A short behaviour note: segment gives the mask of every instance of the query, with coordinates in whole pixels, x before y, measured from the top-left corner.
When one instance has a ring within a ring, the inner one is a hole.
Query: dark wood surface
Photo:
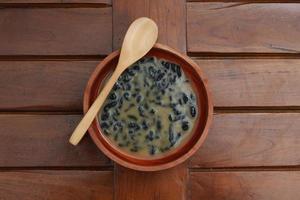
[[[28,8],[24,9],[20,8],[2,8],[0,14],[0,44],[0,55],[92,55],[105,55],[111,52],[112,16],[112,10],[109,6],[104,8]]]
[[[205,73],[209,81],[214,97],[214,104],[218,107],[257,107],[292,106],[300,106],[300,88],[295,86],[300,85],[300,59],[251,59],[197,59],[196,61]]]
[[[210,0],[192,0],[188,2],[184,0],[140,0],[87,0],[0,0],[0,199],[11,200],[28,199],[32,200],[51,199],[97,199],[106,200],[117,199],[194,200],[199,199],[220,200],[250,199],[254,200],[277,199],[299,200],[300,140],[299,136],[300,124],[300,70],[300,42],[299,38],[300,22],[300,1],[270,0],[232,1]],[[82,95],[90,74],[101,59],[115,49],[119,48],[127,27],[134,19],[141,16],[148,16],[154,19],[159,27],[159,41],[191,56],[204,71],[211,87],[214,100],[215,112],[213,126],[203,147],[186,163],[170,170],[152,173],[146,173],[129,170],[114,164],[99,151],[88,136],[76,147],[69,145],[68,139],[72,131],[82,116]]]
[[[188,13],[187,18],[187,44],[189,52],[238,52],[243,53],[248,52],[271,53],[299,53],[300,49],[298,31],[300,27],[299,21],[300,13],[300,4],[285,3],[255,3],[251,4],[243,3],[188,3],[187,6]]]
[[[72,171],[42,170],[44,171],[30,170],[32,171],[24,170],[26,171],[2,172],[0,174],[0,189],[1,199],[17,199],[30,200],[34,199],[69,200],[79,200],[94,199],[113,200],[113,174],[109,171],[80,171],[76,170]]]
[[[235,107],[250,106],[254,107],[271,106],[300,106],[300,88],[294,86],[300,84],[300,71],[299,67],[300,63],[299,59],[201,59],[193,58],[203,70],[209,81],[213,94],[215,107]],[[90,75],[99,61],[76,61],[0,61],[0,73],[6,75],[1,77],[0,82],[0,109],[10,111],[41,111],[82,111],[82,104],[83,92]]]
[[[138,0],[140,1],[132,0],[113,0],[113,30],[114,34],[113,39],[113,46],[115,50],[121,47],[122,40],[129,25],[135,18],[146,16],[151,18],[157,23],[159,31],[159,36],[158,41],[184,53],[186,52],[186,4],[184,0],[163,0],[165,1],[157,0]]]
[[[0,73],[6,75],[0,78],[0,93],[2,94],[0,97],[0,109],[10,111],[42,111],[82,111],[82,105],[83,93],[88,79],[90,75],[99,61],[0,61]]]
[[[300,148],[300,125],[300,113],[223,113],[214,115],[214,123],[210,133],[206,141],[203,146],[191,160],[191,167],[195,168],[199,167],[203,168],[220,167],[247,167],[251,166],[255,167],[268,166],[295,166],[299,165],[300,155],[297,150]]]
[[[299,189],[300,179],[300,175],[299,171],[253,171],[249,172],[191,172],[191,200],[197,200],[201,199],[212,200],[228,199],[233,200],[238,200],[242,199],[246,200],[261,199],[265,199],[280,200],[285,199],[294,200],[298,200],[300,193]]]
[[[145,16],[152,18],[157,23],[159,30],[159,36],[158,41],[168,45],[184,53],[186,52],[186,42],[185,38],[186,34],[185,23],[186,13],[184,0],[164,0],[166,1],[156,0],[149,1],[145,0],[140,1],[132,0],[123,1],[115,0],[113,2],[113,28],[114,34],[113,45],[115,49],[119,48],[125,33],[128,26],[135,18]],[[188,178],[187,163],[183,163],[182,165],[171,170],[167,170],[160,172],[155,172],[151,173],[147,172],[138,172],[126,169],[118,165],[115,165],[115,187],[116,185],[115,196],[115,200],[132,199],[182,199],[186,199]],[[170,191],[170,186],[174,188]],[[174,176],[173,180],[169,179]]]
[[[187,199],[188,173],[188,169],[186,163],[181,164],[181,165],[171,169],[157,172],[139,172],[131,170],[125,168],[120,166],[116,166],[115,171],[115,199],[125,200],[140,199],[147,200],[166,199],[178,200]]]
[[[97,166],[111,166],[110,162],[96,147],[88,136],[75,148],[70,144],[68,142],[69,135],[76,126],[82,116],[71,114],[67,115],[63,114],[60,115],[56,114],[51,115],[47,114],[0,114],[0,131],[1,135],[0,146],[0,167],[62,167]]]

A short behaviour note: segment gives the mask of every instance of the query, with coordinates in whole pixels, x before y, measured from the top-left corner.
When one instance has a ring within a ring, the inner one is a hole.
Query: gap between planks
[[[189,172],[243,172],[264,171],[300,171],[300,165],[298,166],[265,166],[243,167],[227,167],[205,168],[195,168],[193,167],[189,168]],[[40,170],[56,170],[56,171],[60,170],[67,171],[65,170],[72,171],[113,171],[114,169],[114,165],[108,165],[106,166],[97,166],[77,167],[78,166],[64,167],[57,166],[49,167],[37,167],[39,166],[31,167],[0,167],[0,172],[19,171]]]
[[[245,5],[243,4],[258,3],[300,3],[300,0],[187,0],[187,2],[197,2],[201,3],[208,2],[216,2],[220,3],[218,2],[227,3],[239,3]]]
[[[200,59],[300,59],[300,53],[228,53],[208,52],[190,52],[186,55],[190,56],[193,60]],[[96,60],[103,59],[108,55],[0,55],[0,61],[79,61],[77,60],[91,61]]]
[[[300,53],[232,53],[214,52],[189,52],[186,54],[194,59],[300,59]]]
[[[263,107],[257,106],[247,106],[243,107],[214,107],[214,113],[300,113],[300,106],[266,106],[268,107],[262,106]]]
[[[11,111],[1,111],[0,109],[0,115],[11,115],[9,114],[16,115],[83,115],[83,114],[82,110],[78,110],[64,111],[42,111],[44,110],[32,111],[13,110]]]
[[[45,170],[50,171],[48,170],[63,171],[112,171],[114,170],[114,166],[112,165],[109,165],[105,166],[83,166],[85,167],[79,166],[72,166],[68,167],[56,166],[45,166],[41,167],[37,166],[31,167],[21,167],[23,166],[17,167],[0,167],[0,174],[1,172],[18,171],[24,171],[37,170],[42,171],[40,170]]]
[[[268,107],[214,107],[214,114],[225,113],[300,113],[300,106],[273,106],[275,107],[270,106]],[[69,110],[71,111],[55,110],[50,111],[44,110],[32,111],[28,110],[24,111],[15,109],[16,110],[0,110],[0,115],[7,115],[11,114],[18,115],[81,115],[83,114],[82,110]]]
[[[7,8],[31,8],[29,9],[36,8],[47,8],[45,9],[54,8],[100,8],[111,7],[111,5],[103,3],[0,3],[0,9]]]
[[[104,59],[107,55],[41,55],[43,56],[37,55],[21,55],[13,56],[7,55],[5,56],[0,56],[0,61],[100,61]]]
[[[300,165],[296,166],[262,166],[244,167],[223,167],[209,168],[193,167],[189,168],[189,172],[244,172],[263,171],[300,171]]]

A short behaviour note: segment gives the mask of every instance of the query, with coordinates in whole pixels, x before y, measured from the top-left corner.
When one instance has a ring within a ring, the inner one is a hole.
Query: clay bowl
[[[172,62],[179,64],[186,75],[190,80],[196,94],[198,109],[198,116],[188,139],[173,150],[159,157],[152,158],[152,159],[133,156],[112,145],[102,132],[96,117],[91,126],[88,130],[94,142],[102,152],[112,160],[125,167],[141,171],[157,171],[173,167],[183,162],[196,152],[203,143],[208,133],[209,128],[212,122],[213,108],[211,95],[207,87],[207,82],[199,66],[189,58],[179,53],[164,45],[156,44],[146,56],[155,56],[159,58],[163,58]],[[104,81],[114,69],[117,63],[119,55],[119,51],[115,51],[105,58],[96,68],[92,74],[85,89],[83,106],[85,114],[103,86]]]

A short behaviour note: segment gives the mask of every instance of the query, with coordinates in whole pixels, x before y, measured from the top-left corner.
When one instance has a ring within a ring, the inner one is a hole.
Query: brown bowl
[[[146,158],[136,157],[123,151],[111,144],[104,134],[103,135],[98,122],[98,117],[94,120],[91,126],[88,130],[94,142],[104,154],[122,166],[136,170],[145,171],[154,171],[161,170],[173,167],[183,162],[198,150],[204,141],[208,133],[208,130],[212,122],[213,110],[212,100],[210,91],[208,90],[207,83],[199,66],[189,58],[164,45],[156,44],[146,56],[153,56],[171,61],[180,65],[182,69],[191,82],[196,95],[198,107],[198,116],[196,120],[192,131],[189,138],[182,144],[169,153],[164,154],[160,157],[156,157],[152,159]],[[84,113],[86,113],[88,109],[96,98],[101,87],[103,87],[103,82],[113,70],[117,63],[119,55],[119,51],[115,51],[105,58],[96,68],[92,74],[85,89],[83,105]]]

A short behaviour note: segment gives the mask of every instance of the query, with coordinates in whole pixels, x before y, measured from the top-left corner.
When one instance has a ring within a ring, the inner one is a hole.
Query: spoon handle
[[[100,109],[110,92],[117,80],[120,74],[115,71],[107,82],[94,102],[76,128],[73,133],[69,140],[70,144],[77,145],[82,138],[83,137],[98,113]]]

